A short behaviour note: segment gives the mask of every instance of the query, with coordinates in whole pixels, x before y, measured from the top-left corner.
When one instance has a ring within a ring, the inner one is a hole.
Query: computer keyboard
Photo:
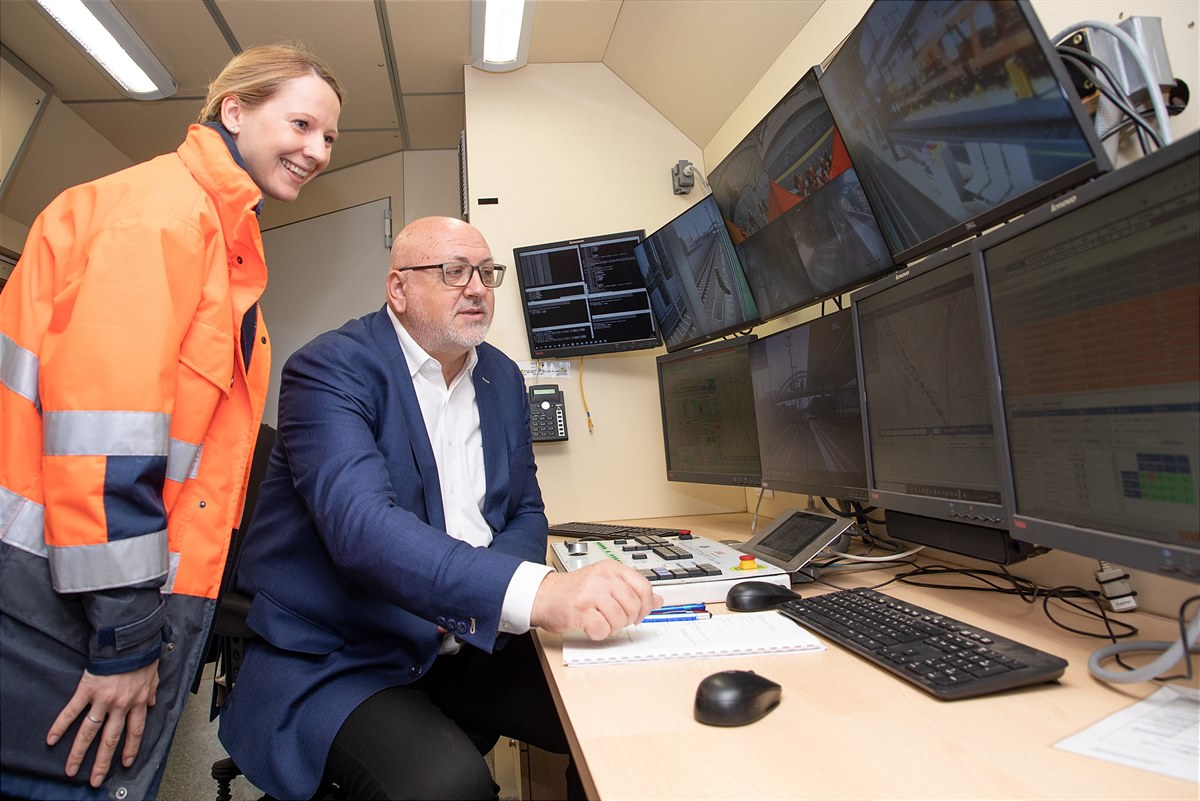
[[[691,533],[685,529],[648,527],[598,523],[578,522],[568,522],[551,525],[548,533],[555,536],[576,537],[583,537],[600,540],[612,540],[651,535],[662,536],[677,536],[682,533]]]
[[[1066,660],[1015,641],[869,589],[852,589],[787,601],[778,610],[791,619],[944,700],[954,700],[995,693],[1027,685],[1053,681],[1062,675],[1067,665]]]

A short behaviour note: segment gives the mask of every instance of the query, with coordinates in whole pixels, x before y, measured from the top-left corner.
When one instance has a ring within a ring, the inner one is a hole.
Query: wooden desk
[[[1154,692],[1151,684],[1107,685],[1089,676],[1086,659],[1103,641],[1072,634],[1049,623],[1039,602],[1032,606],[1011,595],[933,590],[893,583],[884,592],[1059,655],[1071,663],[1061,682],[969,700],[942,702],[834,644],[823,652],[564,668],[559,635],[538,632],[541,656],[590,799],[898,798],[913,799],[1020,798],[1139,799],[1198,798],[1196,784],[1065,752],[1053,744]],[[782,705],[759,722],[745,727],[715,728],[697,723],[691,714],[696,686],[706,675],[728,668],[751,669],[784,685]],[[683,527],[716,539],[749,536],[749,514],[656,519],[645,524]],[[1171,621],[1136,613],[1122,617],[1140,628],[1139,639],[1172,639],[1178,631]],[[840,586],[870,586],[885,578],[882,570],[831,577]],[[1076,614],[1064,610],[1056,616],[1081,628],[1095,630]],[[825,592],[819,584],[801,592]]]

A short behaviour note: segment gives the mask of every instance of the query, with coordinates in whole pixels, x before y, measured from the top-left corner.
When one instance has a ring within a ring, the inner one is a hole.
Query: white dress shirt
[[[442,364],[422,350],[388,306],[387,312],[395,330],[409,370],[436,462],[445,516],[447,534],[476,547],[489,547],[494,533],[482,514],[486,486],[480,417],[472,374],[479,358],[472,347],[461,372],[447,386],[442,373]],[[533,602],[542,579],[553,569],[543,564],[522,561],[511,580],[502,605],[500,631],[519,634],[529,630]],[[448,634],[442,653],[457,651],[457,645]]]

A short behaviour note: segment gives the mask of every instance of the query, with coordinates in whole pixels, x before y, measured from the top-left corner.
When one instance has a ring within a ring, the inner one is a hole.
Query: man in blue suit
[[[455,218],[425,218],[408,225],[394,241],[384,308],[316,338],[286,361],[281,382],[278,435],[237,571],[236,588],[254,598],[247,623],[260,636],[250,642],[235,688],[221,711],[220,739],[252,784],[278,798],[310,798],[323,778],[337,783],[352,798],[495,798],[497,791],[482,757],[503,734],[560,754],[570,750],[529,635],[531,626],[559,632],[580,629],[597,640],[639,620],[661,601],[637,572],[610,561],[567,574],[545,567],[547,523],[536,475],[524,381],[514,362],[483,341],[492,319],[494,292],[504,275],[479,231]],[[568,770],[568,787],[579,796],[578,777]]]

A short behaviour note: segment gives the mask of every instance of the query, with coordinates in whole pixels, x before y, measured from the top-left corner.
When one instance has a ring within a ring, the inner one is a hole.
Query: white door
[[[385,243],[385,219],[390,218],[391,199],[386,198],[262,232],[269,277],[268,285],[260,304],[272,341],[272,376],[262,421],[276,427],[280,375],[285,361],[294,351],[321,333],[340,327],[345,322],[381,308],[385,299],[385,284],[389,263],[389,250]]]

